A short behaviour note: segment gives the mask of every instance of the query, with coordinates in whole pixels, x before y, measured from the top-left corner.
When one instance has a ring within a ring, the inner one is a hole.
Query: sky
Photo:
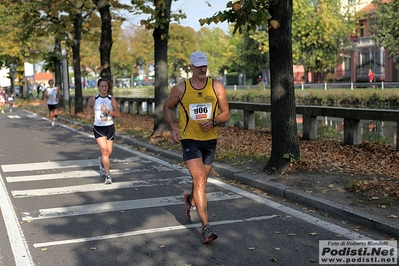
[[[180,0],[176,2],[172,2],[172,11],[176,11],[180,8],[187,15],[187,19],[183,20],[180,24],[183,26],[187,26],[192,27],[196,32],[202,28],[199,23],[199,19],[202,18],[209,17],[215,14],[216,12],[221,11],[226,9],[226,4],[229,0],[209,0],[205,1],[195,0]],[[213,23],[209,25],[204,25],[204,27],[218,27],[227,32],[228,27],[228,23],[219,23],[217,24]],[[210,8],[206,2],[208,2],[211,6]]]
[[[183,26],[188,26],[192,28],[196,31],[200,31],[201,27],[199,23],[199,19],[202,18],[210,17],[216,13],[216,12],[221,11],[226,9],[226,5],[229,0],[180,0],[172,2],[172,12],[175,12],[182,8],[182,12],[186,14],[187,18],[179,23]],[[217,27],[222,29],[227,32],[228,28],[228,23],[221,23],[215,24],[213,23],[209,25],[204,25],[204,27],[208,27],[212,28]],[[128,20],[132,23],[138,25],[142,18],[138,17],[137,18],[130,15]],[[208,2],[211,6],[210,8],[206,2]]]

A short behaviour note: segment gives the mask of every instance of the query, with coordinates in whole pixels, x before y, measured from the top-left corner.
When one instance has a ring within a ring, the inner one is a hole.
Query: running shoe
[[[112,179],[110,174],[106,174],[105,179],[105,184],[112,184]]]
[[[102,157],[100,156],[98,157],[99,163],[99,167],[100,171],[105,172],[105,171],[102,161]]]
[[[196,206],[191,205],[190,198],[191,198],[191,194],[187,193],[185,194],[184,195],[184,201],[186,208],[186,209],[185,213],[187,218],[190,222],[194,222],[196,219],[197,212],[196,210]]]
[[[204,226],[202,230],[202,234],[204,242],[204,244],[210,243],[212,241],[218,238],[217,234],[210,228],[209,224],[208,224]]]

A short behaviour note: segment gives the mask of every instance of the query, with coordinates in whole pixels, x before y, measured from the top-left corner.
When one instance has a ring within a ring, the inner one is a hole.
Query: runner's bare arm
[[[223,84],[215,79],[214,83],[214,87],[217,97],[218,97],[220,112],[214,119],[215,120],[217,125],[221,124],[227,121],[230,117],[230,112],[228,103],[226,90]]]

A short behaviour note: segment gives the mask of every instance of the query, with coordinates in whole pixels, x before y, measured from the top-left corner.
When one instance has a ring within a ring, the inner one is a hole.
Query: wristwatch
[[[213,119],[212,120],[213,127],[216,127],[217,125],[216,121],[217,120]]]

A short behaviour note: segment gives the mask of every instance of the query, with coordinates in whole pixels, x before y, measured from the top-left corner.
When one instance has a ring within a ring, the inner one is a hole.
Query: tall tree
[[[132,0],[132,5],[143,13],[148,14],[149,18],[141,21],[142,25],[145,25],[146,28],[153,31],[154,45],[155,71],[155,111],[153,135],[161,133],[168,130],[168,127],[163,118],[163,103],[167,97],[168,93],[168,50],[169,26],[172,19],[179,20],[179,18],[185,18],[185,14],[181,14],[181,9],[178,13],[171,15],[171,6],[172,2],[177,0],[155,0],[151,1],[147,0]]]
[[[349,37],[355,29],[355,15],[344,8],[339,0],[317,0],[315,1],[303,0],[294,1],[293,12],[293,59],[296,64],[304,66],[306,71],[313,71],[320,74],[326,70],[334,69],[339,59],[344,47],[349,46]]]
[[[71,47],[72,51],[72,56],[73,60],[72,63],[74,73],[75,87],[75,114],[83,113],[83,106],[82,83],[81,58],[80,54],[81,50],[80,50],[82,38],[82,34],[90,30],[89,26],[85,28],[83,26],[84,22],[90,18],[93,14],[96,9],[95,5],[89,0],[77,1],[77,0],[65,2],[60,6],[60,11],[64,14],[70,18],[73,26],[72,34],[72,40],[68,40],[67,44]]]
[[[130,40],[129,47],[132,53],[133,60],[131,62],[133,65],[132,73],[136,80],[140,79],[140,70],[149,71],[149,67],[154,65],[154,40],[152,36],[152,32],[148,30],[144,27],[140,27],[135,30],[132,35]]]
[[[112,37],[112,30],[111,21],[110,4],[108,0],[93,0],[93,3],[96,5],[101,17],[101,34],[99,50],[100,50],[100,64],[101,62],[100,71],[100,76],[107,79],[111,81],[112,80],[111,69],[111,59]]]
[[[0,4],[0,21],[1,25],[0,40],[0,57],[4,60],[4,64],[8,67],[12,64],[16,68],[23,69],[24,62],[34,62],[37,58],[38,54],[37,51],[40,45],[37,41],[38,31],[35,30],[36,24],[40,17],[40,11],[38,3],[32,2],[4,0]],[[27,94],[27,84],[22,73],[19,83],[23,86],[23,92]],[[11,82],[14,86],[13,78]]]
[[[249,31],[256,30],[258,26],[263,24],[268,20],[269,30],[269,40],[270,56],[271,90],[272,150],[270,159],[263,170],[271,173],[273,172],[280,173],[285,171],[289,166],[291,159],[299,159],[300,155],[298,134],[297,130],[295,106],[295,97],[293,77],[292,48],[292,13],[293,5],[292,0],[273,0],[267,1],[257,0],[249,1],[241,0],[235,3],[231,2],[227,2],[227,10],[218,12],[211,18],[203,20],[201,24],[222,21],[227,21],[236,23],[233,33],[237,31],[241,32],[245,28]]]
[[[242,41],[239,45],[240,50],[239,54],[240,60],[240,64],[241,68],[245,70],[248,76],[252,78],[252,82],[257,82],[258,76],[260,75],[269,78],[267,74],[268,73],[267,69],[268,69],[270,65],[269,50],[268,31],[263,29],[264,25],[263,23],[255,32],[249,32],[245,29],[242,30]],[[259,38],[261,34],[262,38]]]
[[[120,20],[122,18],[119,16],[112,16],[110,9],[111,7],[117,10],[120,9],[124,9],[128,11],[131,9],[131,6],[119,3],[119,1],[115,0],[93,0],[93,2],[96,6],[100,14],[101,20],[101,35],[99,48],[100,54],[100,64],[101,62],[100,71],[100,76],[107,79],[111,81],[112,80],[111,69],[111,51],[113,43],[112,34],[112,19],[116,20],[116,19]]]
[[[169,77],[175,81],[175,83],[178,83],[180,78],[181,70],[183,70],[187,73],[189,70],[189,55],[193,52],[198,49],[198,39],[194,30],[190,27],[186,27],[176,24],[172,24],[170,27],[170,39],[168,45],[168,69]]]
[[[130,31],[119,26],[114,24],[113,31],[113,44],[111,53],[112,71],[114,78],[121,77],[131,77],[134,67],[134,52],[132,46],[135,41],[133,38],[133,33],[130,33]]]
[[[220,28],[214,28],[202,27],[197,33],[198,37],[199,49],[204,52],[208,55],[209,64],[208,69],[211,76],[215,78],[223,74],[225,70],[228,70],[228,65],[229,55],[227,47],[230,41],[230,37]]]
[[[167,97],[168,93],[168,69],[167,65],[168,59],[168,40],[171,9],[172,0],[154,0],[156,18],[158,21],[158,25],[154,28],[153,35],[154,40],[155,70],[155,113],[153,134],[161,133],[167,130],[167,126],[163,118],[163,103]]]
[[[292,52],[292,30],[291,26],[292,14],[292,0],[273,0],[269,2],[269,11],[271,16],[269,34],[270,62],[271,86],[271,111],[272,151],[270,159],[264,169],[266,171],[276,171],[280,173],[284,171],[289,165],[291,157],[298,160],[300,156],[299,143],[297,129],[295,105],[295,97],[293,73]]]
[[[393,57],[398,63],[399,47],[398,15],[399,11],[399,1],[372,0],[375,7],[375,10],[369,14],[369,23],[371,24],[372,34],[373,38],[379,46],[383,47],[388,50],[389,55]]]

